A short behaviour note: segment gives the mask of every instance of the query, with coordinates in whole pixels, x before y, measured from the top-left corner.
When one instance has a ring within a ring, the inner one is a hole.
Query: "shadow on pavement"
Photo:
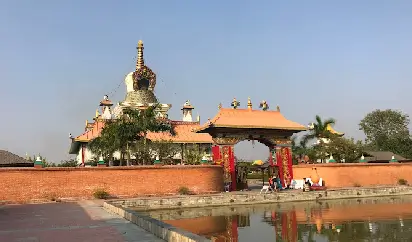
[[[96,201],[78,201],[80,202],[37,204],[13,205],[7,205],[0,207],[0,241],[15,242],[53,242],[57,241],[61,242],[88,241],[92,242],[109,241],[118,242],[129,241],[163,241],[135,225],[124,219],[108,213]]]

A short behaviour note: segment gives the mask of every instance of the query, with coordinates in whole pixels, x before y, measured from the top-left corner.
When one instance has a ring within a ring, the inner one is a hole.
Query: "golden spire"
[[[85,121],[85,125],[87,128],[88,124],[88,120]]]
[[[98,109],[96,109],[95,118],[98,118],[100,115]]]
[[[143,49],[144,49],[143,45],[143,41],[141,40],[138,41],[137,52],[136,69],[137,70],[143,67],[144,65]]]
[[[252,103],[250,97],[248,97],[248,100],[247,105],[248,109],[250,109],[251,111],[252,107]]]
[[[222,103],[219,103],[218,108],[219,109],[223,108],[222,107]]]

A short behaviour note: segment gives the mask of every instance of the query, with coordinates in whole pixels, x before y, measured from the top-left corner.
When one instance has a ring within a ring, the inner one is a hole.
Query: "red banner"
[[[292,165],[293,165],[292,159],[292,155],[291,148],[290,147],[286,147],[284,148],[287,156],[288,170],[289,170],[290,180],[294,179],[293,178],[293,169]]]
[[[220,146],[216,145],[214,146],[212,146],[213,162],[215,164],[220,164],[221,162],[222,157],[221,156],[220,150]]]
[[[231,191],[236,191],[236,184],[237,186],[236,172],[234,152],[234,146],[228,146],[229,164],[229,169],[231,177]]]
[[[282,159],[282,155],[281,153],[282,151],[280,147],[277,147],[276,150],[276,159],[279,172],[279,178],[283,187],[285,186],[284,179],[284,169]]]

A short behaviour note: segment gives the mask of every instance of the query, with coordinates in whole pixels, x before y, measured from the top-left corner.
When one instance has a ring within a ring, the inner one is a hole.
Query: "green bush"
[[[398,185],[408,185],[408,181],[404,179],[402,179],[402,178],[398,180]]]
[[[99,199],[105,199],[109,198],[109,193],[103,189],[101,188],[97,189],[96,189],[93,194],[94,198]]]
[[[178,193],[181,195],[189,195],[191,194],[190,190],[186,187],[181,187],[178,189]]]
[[[362,186],[358,183],[354,183],[353,186],[356,187],[360,187]]]

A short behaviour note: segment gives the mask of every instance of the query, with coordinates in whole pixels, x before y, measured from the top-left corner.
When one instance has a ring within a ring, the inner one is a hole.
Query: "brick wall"
[[[176,194],[180,187],[186,187],[197,194],[205,193],[223,191],[223,172],[222,167],[218,166],[140,166],[138,167],[116,167],[100,168],[96,167],[84,168],[0,168],[0,201],[21,202],[26,202],[36,199],[67,198],[92,198],[93,192],[97,189],[104,189],[112,195],[119,197],[132,197],[144,195],[153,195]]]
[[[389,185],[396,185],[399,179],[404,179],[411,183],[412,183],[412,164],[408,163],[365,164],[361,163],[356,163],[352,164],[346,163],[336,163],[330,164],[302,165],[297,165],[293,166],[294,179],[301,179],[305,177],[310,177],[312,173],[312,167],[316,167],[319,175],[326,183],[326,187],[351,187],[356,184],[362,186]]]

